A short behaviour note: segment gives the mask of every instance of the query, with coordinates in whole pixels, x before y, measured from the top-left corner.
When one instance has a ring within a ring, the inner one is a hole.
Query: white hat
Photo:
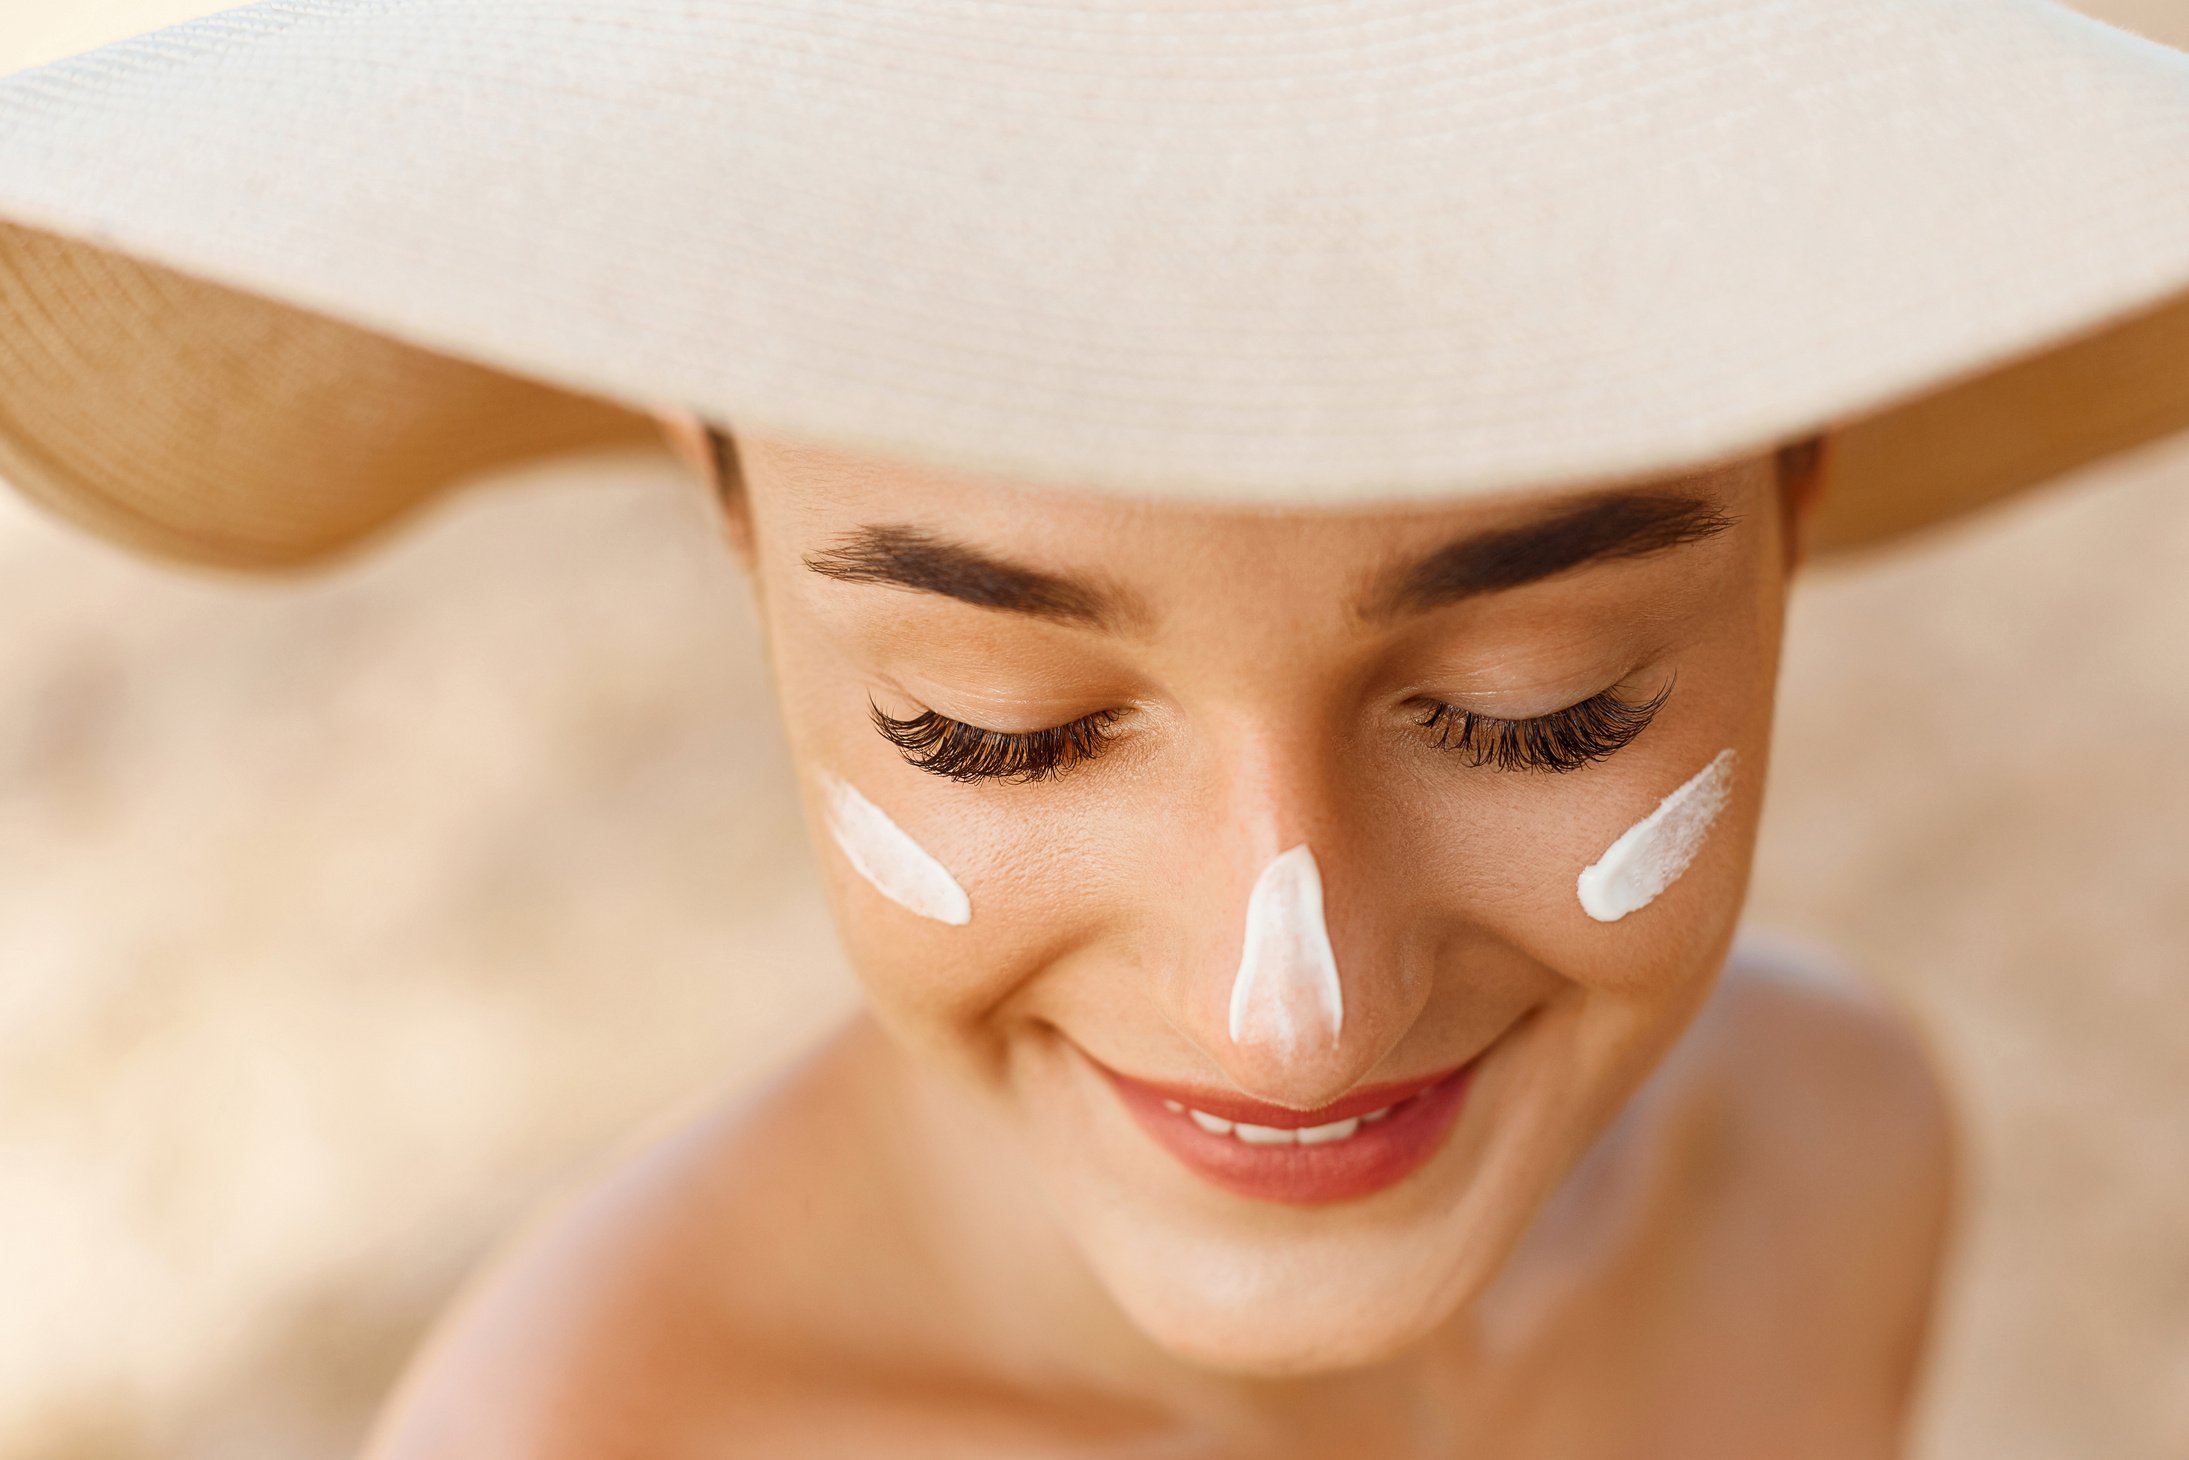
[[[645,434],[650,408],[1016,479],[1183,498],[1341,506],[1562,487],[1690,468],[1822,431],[1833,441],[1827,546],[1910,527],[2189,424],[2189,58],[2041,0],[270,0],[0,81],[0,477],[145,550],[255,567],[308,560],[358,541],[469,474],[532,455]]]

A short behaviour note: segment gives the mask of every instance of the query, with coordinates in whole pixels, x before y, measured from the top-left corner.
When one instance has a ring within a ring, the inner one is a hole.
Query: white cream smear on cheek
[[[951,925],[964,925],[970,921],[969,897],[948,871],[885,813],[847,782],[824,777],[827,822],[833,838],[852,868],[884,896],[917,915]]]
[[[1310,847],[1303,843],[1275,857],[1259,875],[1248,900],[1243,947],[1229,1006],[1229,1034],[1235,1044],[1263,1044],[1290,1055],[1312,1040],[1335,1045],[1343,1022],[1342,990],[1324,919],[1322,880]]]
[[[1600,858],[1581,872],[1575,886],[1581,906],[1590,917],[1601,922],[1617,921],[1651,902],[1683,874],[1693,862],[1710,827],[1729,800],[1735,752],[1729,747],[1659,803],[1657,808],[1613,842]]]

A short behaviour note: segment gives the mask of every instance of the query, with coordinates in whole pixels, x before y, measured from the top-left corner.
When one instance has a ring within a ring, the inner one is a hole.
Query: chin
[[[1277,1378],[1361,1368],[1398,1357],[1430,1338],[1473,1300],[1492,1265],[1478,1253],[1425,1250],[1425,1242],[1371,1238],[1376,1251],[1348,1241],[1214,1243],[1200,1236],[1170,1243],[1145,1232],[1126,1251],[1088,1252],[1110,1293],[1140,1330],[1163,1350],[1194,1366],[1248,1377]],[[1420,1234],[1432,1244],[1444,1234]]]

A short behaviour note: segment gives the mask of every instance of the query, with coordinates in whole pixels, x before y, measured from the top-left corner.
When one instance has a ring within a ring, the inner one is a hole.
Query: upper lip
[[[1257,1100],[1239,1093],[1214,1087],[1166,1083],[1138,1078],[1101,1066],[1111,1079],[1166,1100],[1230,1121],[1280,1129],[1301,1129],[1340,1121],[1388,1107],[1421,1092],[1458,1073],[1465,1065],[1456,1065],[1424,1076],[1361,1087],[1329,1105],[1307,1110]]]

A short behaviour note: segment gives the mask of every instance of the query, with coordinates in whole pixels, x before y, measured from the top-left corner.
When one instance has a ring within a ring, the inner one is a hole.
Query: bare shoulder
[[[1769,1252],[1771,1259],[1737,1278],[1739,1289],[1764,1294],[1782,1316],[1798,1315],[1812,1377],[1838,1376],[1841,1388],[1869,1393],[1896,1416],[1905,1409],[1921,1364],[1951,1224],[1960,1154],[1952,1102],[1933,1056],[1917,1028],[1848,965],[1819,950],[1743,939],[1680,1055],[1693,1085],[1713,1114],[1709,1182],[1720,1198],[1714,1223],[1728,1251]]]
[[[1915,1024],[1847,963],[1824,950],[1746,937],[1737,946],[1694,1034],[1702,1062],[1732,1098],[1749,1156],[1781,1156],[1812,1172],[1822,1160],[1842,1179],[1850,1198],[1871,1201],[1896,1195],[1912,1199],[1940,1193],[1951,1183],[1956,1136],[1951,1100],[1934,1055]]]
[[[776,1397],[796,1362],[796,1337],[813,1326],[782,1274],[780,1256],[803,1211],[819,1206],[799,1185],[811,1161],[784,1153],[785,1137],[768,1112],[790,1100],[818,1110],[825,1129],[832,1092],[826,1079],[809,1071],[761,1097],[698,1107],[620,1155],[536,1219],[482,1270],[439,1323],[382,1413],[364,1460],[659,1460],[688,1454],[736,1455],[744,1403]]]

